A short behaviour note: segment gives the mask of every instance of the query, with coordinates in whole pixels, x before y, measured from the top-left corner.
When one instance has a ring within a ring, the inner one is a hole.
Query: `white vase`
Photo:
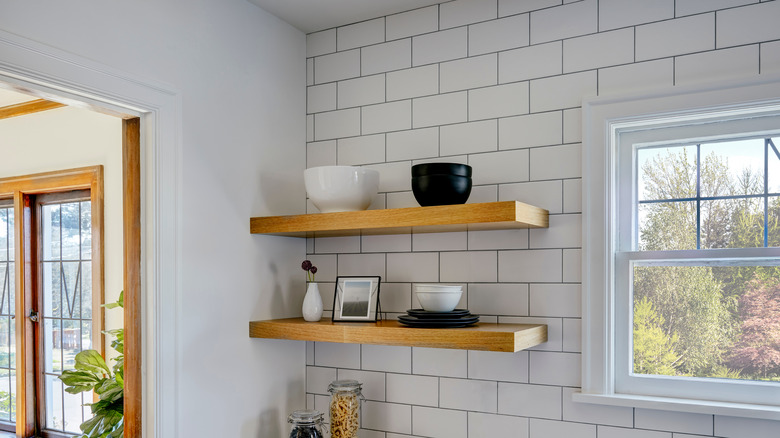
[[[306,321],[315,322],[321,319],[323,311],[323,304],[321,296],[319,292],[318,283],[312,282],[308,284],[307,292],[304,298],[302,309],[303,317]]]

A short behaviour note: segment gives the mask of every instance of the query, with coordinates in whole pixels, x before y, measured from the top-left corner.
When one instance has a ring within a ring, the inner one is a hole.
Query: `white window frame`
[[[696,88],[676,87],[645,95],[595,98],[583,102],[583,300],[582,391],[574,394],[574,400],[601,404],[780,420],[780,396],[773,398],[772,386],[763,400],[754,387],[764,385],[746,381],[717,381],[701,378],[687,379],[696,388],[673,390],[677,377],[639,378],[650,384],[643,387],[626,381],[630,349],[617,347],[627,345],[631,307],[627,295],[629,264],[640,260],[676,258],[690,260],[709,258],[730,259],[735,263],[745,260],[777,261],[780,257],[780,249],[776,248],[645,252],[640,254],[624,244],[634,238],[633,206],[635,201],[633,162],[634,143],[661,139],[663,135],[671,134],[676,138],[716,138],[736,132],[759,132],[771,125],[764,122],[774,119],[780,121],[780,76],[762,77],[750,82],[720,83]],[[780,124],[776,123],[772,132],[780,132]]]

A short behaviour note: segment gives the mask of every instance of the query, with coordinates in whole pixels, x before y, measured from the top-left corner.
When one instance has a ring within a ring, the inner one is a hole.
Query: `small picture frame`
[[[377,276],[339,276],[336,280],[333,308],[332,322],[376,322],[378,319],[379,309],[379,297],[381,277]]]

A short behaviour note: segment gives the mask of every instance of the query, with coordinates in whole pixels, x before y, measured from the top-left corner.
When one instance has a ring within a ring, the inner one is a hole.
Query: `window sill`
[[[577,402],[625,407],[629,407],[694,413],[774,420],[780,420],[780,406],[761,405],[675,398],[644,396],[628,394],[589,394],[577,392],[573,394],[573,401]]]

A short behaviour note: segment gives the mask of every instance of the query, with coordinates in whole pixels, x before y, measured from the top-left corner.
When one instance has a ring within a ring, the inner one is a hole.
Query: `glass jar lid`
[[[297,410],[288,416],[288,423],[303,425],[313,425],[322,423],[323,419],[323,414],[316,410]]]
[[[354,392],[358,392],[362,390],[362,384],[355,380],[338,380],[330,383],[328,390],[330,392],[348,392],[350,391]]]

